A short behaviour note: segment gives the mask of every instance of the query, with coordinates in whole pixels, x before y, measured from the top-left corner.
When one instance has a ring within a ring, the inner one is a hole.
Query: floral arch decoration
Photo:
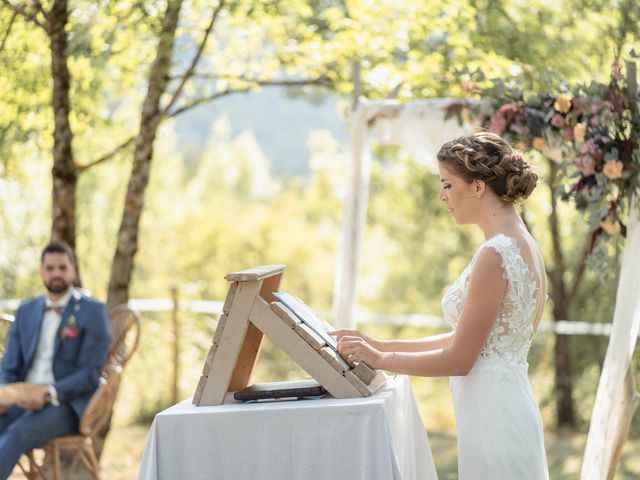
[[[482,92],[480,99],[453,103],[447,108],[446,116],[457,115],[460,120],[471,115],[472,121],[487,130],[502,136],[519,149],[534,149],[560,164],[564,170],[565,185],[559,193],[564,200],[573,199],[577,209],[588,214],[592,232],[591,251],[599,239],[610,240],[618,236],[625,237],[631,197],[640,185],[640,116],[638,110],[635,64],[628,64],[625,78],[617,60],[612,67],[611,81],[607,84],[593,82],[576,88],[571,92],[567,89],[558,94],[528,94],[522,88],[506,85],[502,80],[495,81],[492,87]],[[476,94],[480,93],[475,84],[467,82],[468,89]]]

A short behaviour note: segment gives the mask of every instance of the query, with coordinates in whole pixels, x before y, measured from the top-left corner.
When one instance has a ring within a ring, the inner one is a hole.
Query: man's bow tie
[[[63,315],[62,314],[64,310],[64,307],[59,305],[45,305],[44,310],[45,313],[50,311],[54,311],[55,312],[59,315]]]

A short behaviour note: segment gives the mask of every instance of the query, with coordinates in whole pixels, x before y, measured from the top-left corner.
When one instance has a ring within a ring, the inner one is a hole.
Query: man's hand
[[[18,406],[24,409],[39,411],[49,402],[49,391],[46,385],[33,384],[29,383],[24,383],[23,391],[20,399],[16,402]]]
[[[23,382],[14,383],[0,386],[0,414],[8,411],[11,405],[16,404],[22,408],[32,410],[41,410],[48,402],[49,396],[49,392],[46,385],[42,385]]]
[[[11,406],[19,401],[22,397],[25,383],[21,382],[17,382],[0,386],[0,412],[4,413],[9,410]]]

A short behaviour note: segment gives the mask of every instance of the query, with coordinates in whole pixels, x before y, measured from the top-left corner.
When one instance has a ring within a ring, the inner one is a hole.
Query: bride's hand
[[[370,344],[375,344],[376,340],[362,333],[358,330],[348,329],[337,329],[339,330],[329,331],[328,334],[336,337],[338,341],[344,337],[355,337],[363,339],[366,342]]]
[[[367,342],[364,338],[357,336],[352,336],[342,335],[338,343],[338,353],[352,366],[359,362],[364,362],[371,368],[378,368],[378,366],[382,357],[382,353]]]

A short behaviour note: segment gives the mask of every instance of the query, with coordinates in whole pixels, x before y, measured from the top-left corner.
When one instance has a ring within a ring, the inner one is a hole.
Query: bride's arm
[[[343,337],[359,337],[376,349],[382,352],[420,352],[436,350],[444,348],[450,344],[453,337],[453,332],[444,333],[417,339],[395,340],[380,340],[369,337],[356,330],[338,330],[329,333],[336,336],[339,340]]]
[[[418,352],[431,351],[445,348],[449,346],[454,336],[454,332],[452,331],[446,333],[434,335],[418,339],[394,340],[382,341],[385,352]]]
[[[446,346],[431,351],[390,351],[378,349],[375,345],[370,345],[361,337],[343,336],[339,343],[338,349],[342,356],[351,363],[364,361],[371,367],[408,375],[431,376],[466,375],[474,365],[491,331],[507,288],[507,282],[503,277],[500,255],[492,249],[483,249],[478,256],[470,277],[466,300],[462,310],[456,331],[452,335]]]

